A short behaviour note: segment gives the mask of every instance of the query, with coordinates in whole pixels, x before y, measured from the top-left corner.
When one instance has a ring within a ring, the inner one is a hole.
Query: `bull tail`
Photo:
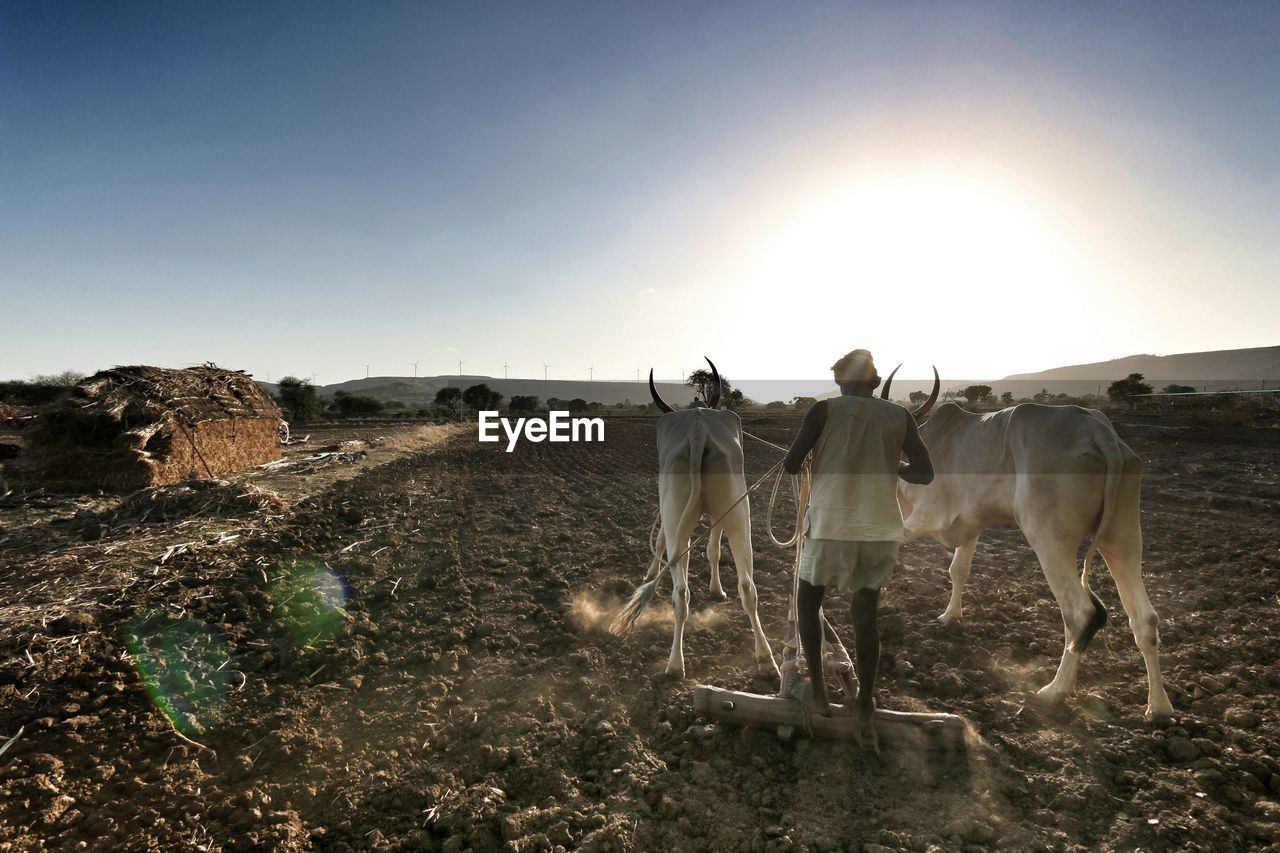
[[[701,469],[706,446],[706,434],[696,430],[690,444],[689,497],[679,519],[677,530],[669,532],[671,536],[678,537],[680,532],[696,522],[701,514]],[[636,589],[610,626],[610,632],[616,636],[622,636],[630,631],[642,613],[655,596],[657,585],[663,574],[670,566],[671,561],[663,560],[659,557],[660,565],[654,577]],[[666,539],[665,543],[669,551],[680,544],[678,540]],[[681,558],[689,551],[687,546],[675,559]]]
[[[1081,584],[1093,604],[1094,614],[1072,644],[1072,651],[1083,652],[1094,634],[1106,624],[1108,618],[1104,606],[1089,587],[1089,574],[1093,556],[1097,550],[1097,543],[1109,530],[1118,503],[1124,460],[1114,442],[1101,440],[1097,445],[1105,459],[1106,467],[1103,495],[1103,503],[1098,524],[1091,537],[1090,543],[1084,557]]]
[[[610,633],[616,636],[622,636],[630,631],[641,614],[656,594],[656,586],[661,577],[662,572],[665,568],[665,564],[654,579],[645,583],[638,587],[610,626]]]

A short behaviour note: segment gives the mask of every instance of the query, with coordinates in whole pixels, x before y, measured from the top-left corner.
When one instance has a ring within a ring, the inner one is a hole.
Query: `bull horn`
[[[940,378],[935,365],[933,369],[935,379],[931,393],[927,400],[918,408],[912,412],[913,416],[917,419],[922,418],[928,414],[937,400],[940,390]]]
[[[654,383],[653,370],[651,367],[649,378],[649,387],[654,403],[665,413],[669,413],[674,410],[662,400],[657,391]]]
[[[722,388],[721,380],[716,367],[709,358],[704,356],[710,367],[712,372],[712,382],[707,403],[709,409],[716,409],[720,399]]]
[[[889,399],[890,387],[894,377],[902,365],[899,363],[890,374],[885,382],[881,392],[881,399],[887,400]]]

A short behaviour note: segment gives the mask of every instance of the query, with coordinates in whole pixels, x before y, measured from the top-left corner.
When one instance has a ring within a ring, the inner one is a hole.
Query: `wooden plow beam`
[[[694,689],[695,712],[715,720],[757,729],[774,729],[785,741],[800,735],[840,740],[857,740],[852,714],[839,705],[832,705],[832,715],[828,717],[806,712],[801,702],[792,697],[800,690],[805,664],[798,637],[793,605],[790,637],[784,649],[781,686],[778,695],[768,696],[701,685]],[[965,722],[955,714],[923,712],[902,712],[877,709],[873,718],[879,744],[888,748],[959,755],[965,750]],[[846,697],[857,695],[857,683],[853,664],[843,643],[821,610],[819,616],[823,630],[824,669],[829,678],[842,686]]]
[[[789,698],[728,690],[700,684],[694,691],[694,708],[697,713],[713,720],[757,729],[776,730],[780,736],[789,739],[796,735],[810,735],[814,737],[841,740],[855,740],[852,717],[838,705],[832,705],[833,714],[829,718],[805,712],[800,702]],[[877,709],[875,716],[876,731],[882,747],[953,754],[961,753],[965,750],[964,721],[958,715],[943,713],[913,713]]]

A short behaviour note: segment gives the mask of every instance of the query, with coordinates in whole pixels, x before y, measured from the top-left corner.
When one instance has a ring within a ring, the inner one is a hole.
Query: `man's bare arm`
[[[898,476],[907,482],[917,485],[928,485],[934,478],[934,470],[928,450],[921,438],[913,415],[907,411],[908,427],[903,449],[908,461],[899,465]]]
[[[801,471],[804,460],[815,445],[825,425],[828,405],[826,400],[822,400],[815,403],[808,411],[798,434],[784,460],[784,468],[788,474],[797,474]]]

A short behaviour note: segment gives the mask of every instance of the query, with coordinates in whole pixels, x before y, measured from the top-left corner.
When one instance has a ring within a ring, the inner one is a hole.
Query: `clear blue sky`
[[[671,377],[709,352],[731,376],[820,377],[837,354],[863,344],[917,376],[934,360],[949,374],[980,378],[1129,354],[1275,345],[1280,295],[1280,3],[319,3],[7,3],[0,17],[0,378],[140,362],[176,367],[210,360],[270,377],[317,374],[320,384],[373,375],[453,372],[540,375],[545,361],[553,378],[632,378],[637,365]]]

